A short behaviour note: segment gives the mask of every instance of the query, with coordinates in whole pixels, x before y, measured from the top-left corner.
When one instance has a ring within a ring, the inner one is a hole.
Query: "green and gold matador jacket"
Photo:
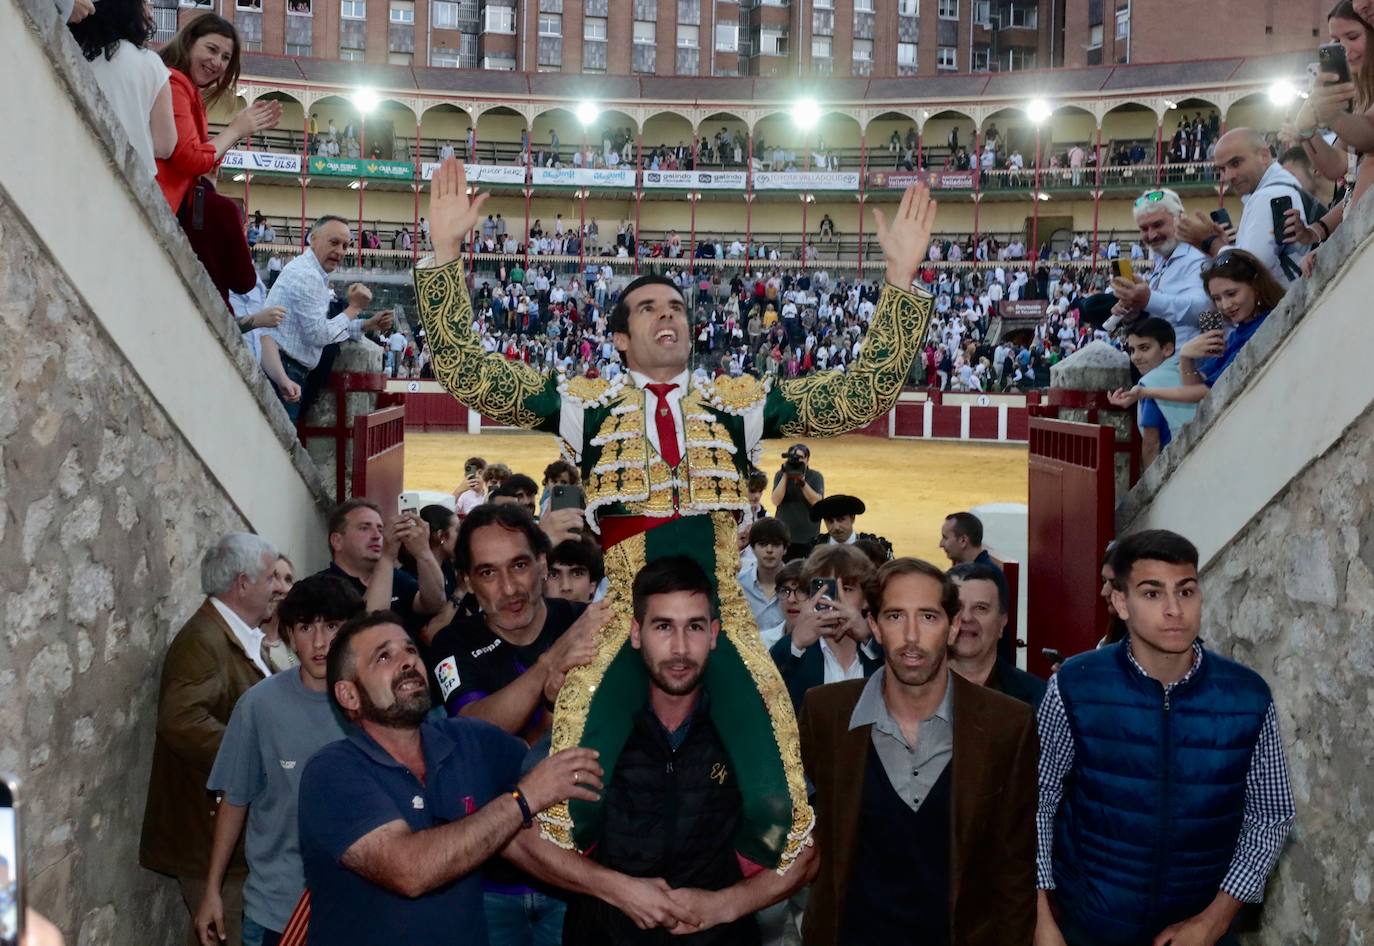
[[[858,358],[844,371],[830,370],[773,385],[748,376],[692,382],[679,403],[683,459],[670,468],[651,443],[646,395],[627,373],[617,380],[568,378],[484,351],[472,330],[473,313],[460,261],[416,270],[417,298],[437,380],[465,406],[502,423],[557,435],[563,455],[581,470],[593,530],[609,516],[639,516],[643,526],[605,548],[613,618],[600,634],[597,659],[569,673],[556,702],[552,734],[553,752],[577,745],[598,749],[608,785],[619,753],[647,696],[647,675],[629,642],[632,579],[645,562],[667,555],[690,555],[712,576],[721,631],[705,673],[711,715],[733,765],[744,808],[736,850],[755,863],[785,871],[808,842],[813,820],[802,772],[795,717],[785,687],[759,637],[755,621],[737,581],[736,514],[748,508],[747,475],[765,437],[832,437],[864,426],[893,408],[924,340],[931,313],[931,296],[885,285]],[[539,819],[546,838],[584,851],[598,840],[601,821],[600,804],[579,801],[549,809]]]

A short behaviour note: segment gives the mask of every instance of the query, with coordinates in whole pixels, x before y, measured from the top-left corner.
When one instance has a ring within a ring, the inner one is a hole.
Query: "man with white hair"
[[[1111,285],[1119,300],[1112,313],[1130,321],[1146,315],[1163,319],[1173,326],[1178,345],[1199,334],[1198,317],[1212,306],[1201,277],[1201,268],[1208,258],[1200,249],[1180,239],[1177,225],[1184,212],[1182,201],[1175,191],[1168,189],[1153,189],[1145,192],[1134,202],[1133,215],[1143,242],[1151,250],[1155,264],[1148,281],[1115,277]]]
[[[205,892],[215,811],[207,795],[207,782],[230,716],[241,695],[269,675],[260,625],[271,617],[287,589],[274,570],[279,554],[269,541],[249,533],[228,533],[205,552],[201,565],[201,587],[207,597],[171,641],[161,675],[155,746],[140,845],[140,863],[146,868],[176,877],[191,921]],[[247,869],[241,849],[229,865],[222,892],[227,924],[227,946],[239,944],[243,885]]]

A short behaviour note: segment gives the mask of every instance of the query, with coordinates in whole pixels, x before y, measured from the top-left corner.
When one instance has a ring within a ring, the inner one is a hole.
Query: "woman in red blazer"
[[[200,176],[213,173],[223,155],[242,139],[256,132],[275,127],[281,116],[281,103],[261,101],[238,113],[225,130],[213,138],[209,138],[206,108],[227,93],[233,96],[240,73],[240,44],[234,26],[218,15],[206,13],[186,24],[162,51],[162,57],[169,70],[178,143],[171,156],[157,161],[157,180],[172,211],[179,211],[193,184]]]

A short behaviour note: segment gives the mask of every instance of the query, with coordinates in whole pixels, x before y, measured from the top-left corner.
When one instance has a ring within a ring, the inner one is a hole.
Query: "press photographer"
[[[810,508],[824,497],[824,475],[809,467],[810,451],[806,444],[798,443],[788,448],[782,455],[783,464],[774,477],[771,499],[776,509],[776,517],[787,526],[791,541],[786,557],[789,560],[806,557],[819,532],[819,524],[811,519]]]

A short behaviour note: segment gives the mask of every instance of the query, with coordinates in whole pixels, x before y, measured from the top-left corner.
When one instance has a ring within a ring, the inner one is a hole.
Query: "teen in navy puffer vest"
[[[1207,650],[1192,674],[1169,690],[1131,664],[1126,641],[1068,660],[1058,673],[1058,687],[1074,737],[1074,764],[1055,824],[1052,860],[1057,902],[1074,928],[1093,932],[1094,942],[1107,946],[1146,944],[1167,926],[1200,913],[1214,899],[1230,865],[1242,827],[1247,774],[1271,699],[1269,687],[1256,672]]]

